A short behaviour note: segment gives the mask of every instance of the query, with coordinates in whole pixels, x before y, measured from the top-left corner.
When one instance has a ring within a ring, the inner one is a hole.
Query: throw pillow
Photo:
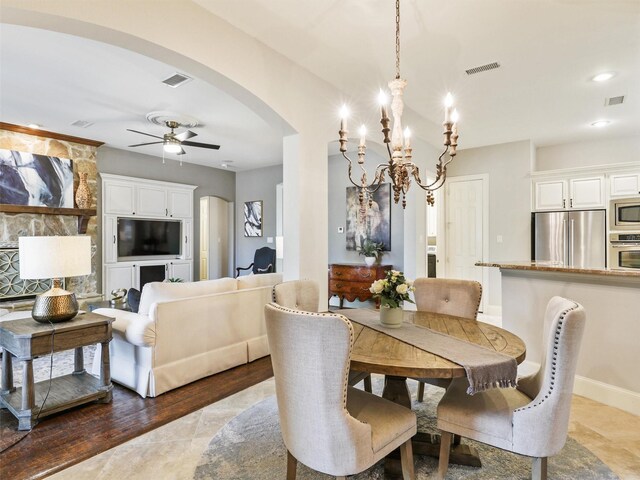
[[[133,312],[138,313],[140,301],[141,292],[134,288],[130,288],[127,294],[127,302]]]

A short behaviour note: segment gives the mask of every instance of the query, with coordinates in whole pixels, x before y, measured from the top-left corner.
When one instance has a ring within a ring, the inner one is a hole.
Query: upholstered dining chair
[[[310,280],[295,280],[274,285],[273,298],[274,302],[281,306],[295,310],[299,310],[309,312],[318,312],[319,298],[319,288],[317,282]],[[364,380],[364,390],[370,393],[372,392],[371,375],[367,372],[349,371],[348,385],[353,386]]]
[[[482,295],[482,287],[479,282],[466,280],[437,278],[419,278],[414,281],[416,306],[418,311],[427,311],[476,320]],[[450,383],[450,379],[426,379],[416,378],[419,382],[417,400],[423,402],[425,382],[446,389]]]
[[[442,432],[441,446],[451,443],[451,435],[456,434],[522,455],[533,457],[532,479],[546,479],[547,458],[560,452],[566,441],[574,379],[580,345],[585,325],[585,312],[581,305],[561,297],[553,297],[548,304],[545,314],[542,345],[546,344],[538,373],[520,379],[516,389],[491,389],[471,396],[466,394],[468,383],[465,378],[455,379],[439,403],[437,411],[437,426]],[[442,447],[440,453],[439,478],[444,478],[448,467],[449,448]]]
[[[275,272],[276,258],[276,250],[266,246],[256,250],[254,254],[254,261],[247,267],[236,267],[236,277],[240,276],[240,271],[251,270],[253,274],[271,273]]]
[[[411,441],[417,430],[415,414],[407,408],[377,396],[348,386],[347,381],[351,351],[354,339],[353,327],[347,318],[339,314],[303,312],[289,309],[273,303],[265,306],[266,327],[275,379],[277,401],[283,440],[287,449],[287,480],[295,480],[298,461],[315,470],[342,479],[366,470],[399,446],[404,480],[414,479],[413,460]]]

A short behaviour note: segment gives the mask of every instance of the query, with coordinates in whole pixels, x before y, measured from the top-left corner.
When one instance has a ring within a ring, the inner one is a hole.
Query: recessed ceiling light
[[[591,123],[591,125],[592,127],[601,128],[606,126],[610,124],[611,122],[607,120],[601,120]]]
[[[612,78],[616,75],[615,72],[603,72],[592,77],[592,81],[597,82],[603,82],[608,80]]]
[[[29,128],[34,129],[39,129],[42,127],[38,124],[32,123],[30,123],[26,126]]]
[[[228,168],[228,164],[227,163],[223,163],[222,162],[221,167],[226,168]]]

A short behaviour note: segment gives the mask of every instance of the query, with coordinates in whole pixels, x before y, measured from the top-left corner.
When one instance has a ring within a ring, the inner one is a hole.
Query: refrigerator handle
[[[571,218],[570,222],[569,237],[569,266],[573,266],[574,261],[573,260],[574,237],[574,230],[575,220]]]

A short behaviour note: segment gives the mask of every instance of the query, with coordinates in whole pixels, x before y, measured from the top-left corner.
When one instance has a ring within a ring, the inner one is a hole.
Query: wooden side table
[[[109,403],[112,398],[112,387],[109,360],[109,343],[112,338],[112,318],[92,313],[84,313],[70,321],[51,324],[39,323],[30,318],[0,322],[0,345],[4,350],[2,358],[2,375],[0,383],[0,406],[6,407],[19,421],[18,430],[30,430],[35,423],[36,416],[43,417],[89,402]],[[49,386],[49,380],[34,383],[33,366],[33,358],[71,349],[75,349],[74,372],[70,374],[52,378],[51,387],[46,403],[42,405]],[[84,368],[83,346],[101,343],[102,349],[100,379],[87,373]],[[14,388],[13,381],[12,357],[23,363],[22,387]]]
[[[329,267],[329,298],[334,295],[338,296],[340,300],[340,308],[343,308],[343,302],[345,298],[351,302],[356,300],[363,301],[371,299],[373,295],[369,289],[373,281],[384,278],[387,271],[392,269],[392,265],[376,265],[368,266],[364,264],[331,264]]]

